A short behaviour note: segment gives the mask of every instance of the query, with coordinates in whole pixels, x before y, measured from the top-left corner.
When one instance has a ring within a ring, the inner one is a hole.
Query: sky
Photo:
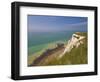
[[[87,31],[87,27],[88,19],[87,17],[78,17],[64,16],[49,16],[43,15],[45,16],[41,15],[28,15],[28,32],[52,32],[67,31],[81,31],[86,32]]]

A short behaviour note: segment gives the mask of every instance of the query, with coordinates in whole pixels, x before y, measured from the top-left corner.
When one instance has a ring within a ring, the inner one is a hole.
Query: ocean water
[[[71,37],[74,32],[75,34],[75,31],[65,31],[61,32],[32,32],[28,33],[28,55],[30,55],[40,51],[41,50],[46,47],[46,44],[53,43],[59,41],[68,41]]]

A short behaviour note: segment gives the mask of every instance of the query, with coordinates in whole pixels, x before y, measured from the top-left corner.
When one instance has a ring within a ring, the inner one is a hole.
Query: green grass
[[[49,62],[48,63],[47,65],[65,65],[78,64],[87,64],[87,49],[85,45],[82,45],[77,48],[74,48],[70,53],[66,53],[61,59],[58,59],[56,58]]]

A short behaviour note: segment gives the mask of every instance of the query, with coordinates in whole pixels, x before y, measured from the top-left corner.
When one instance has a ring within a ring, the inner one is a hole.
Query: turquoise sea
[[[75,31],[65,31],[61,32],[29,32],[28,35],[28,55],[30,55],[36,53],[40,51],[46,47],[47,47],[47,43],[48,44],[54,43],[53,44],[60,41],[66,41],[67,42],[71,37],[74,32],[75,34]]]

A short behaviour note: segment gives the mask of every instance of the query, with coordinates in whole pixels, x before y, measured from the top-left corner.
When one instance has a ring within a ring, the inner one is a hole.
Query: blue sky
[[[87,25],[88,21],[87,17],[77,17],[63,16],[50,16],[36,15],[28,15],[28,31],[31,32],[52,32],[67,31],[87,31]]]

